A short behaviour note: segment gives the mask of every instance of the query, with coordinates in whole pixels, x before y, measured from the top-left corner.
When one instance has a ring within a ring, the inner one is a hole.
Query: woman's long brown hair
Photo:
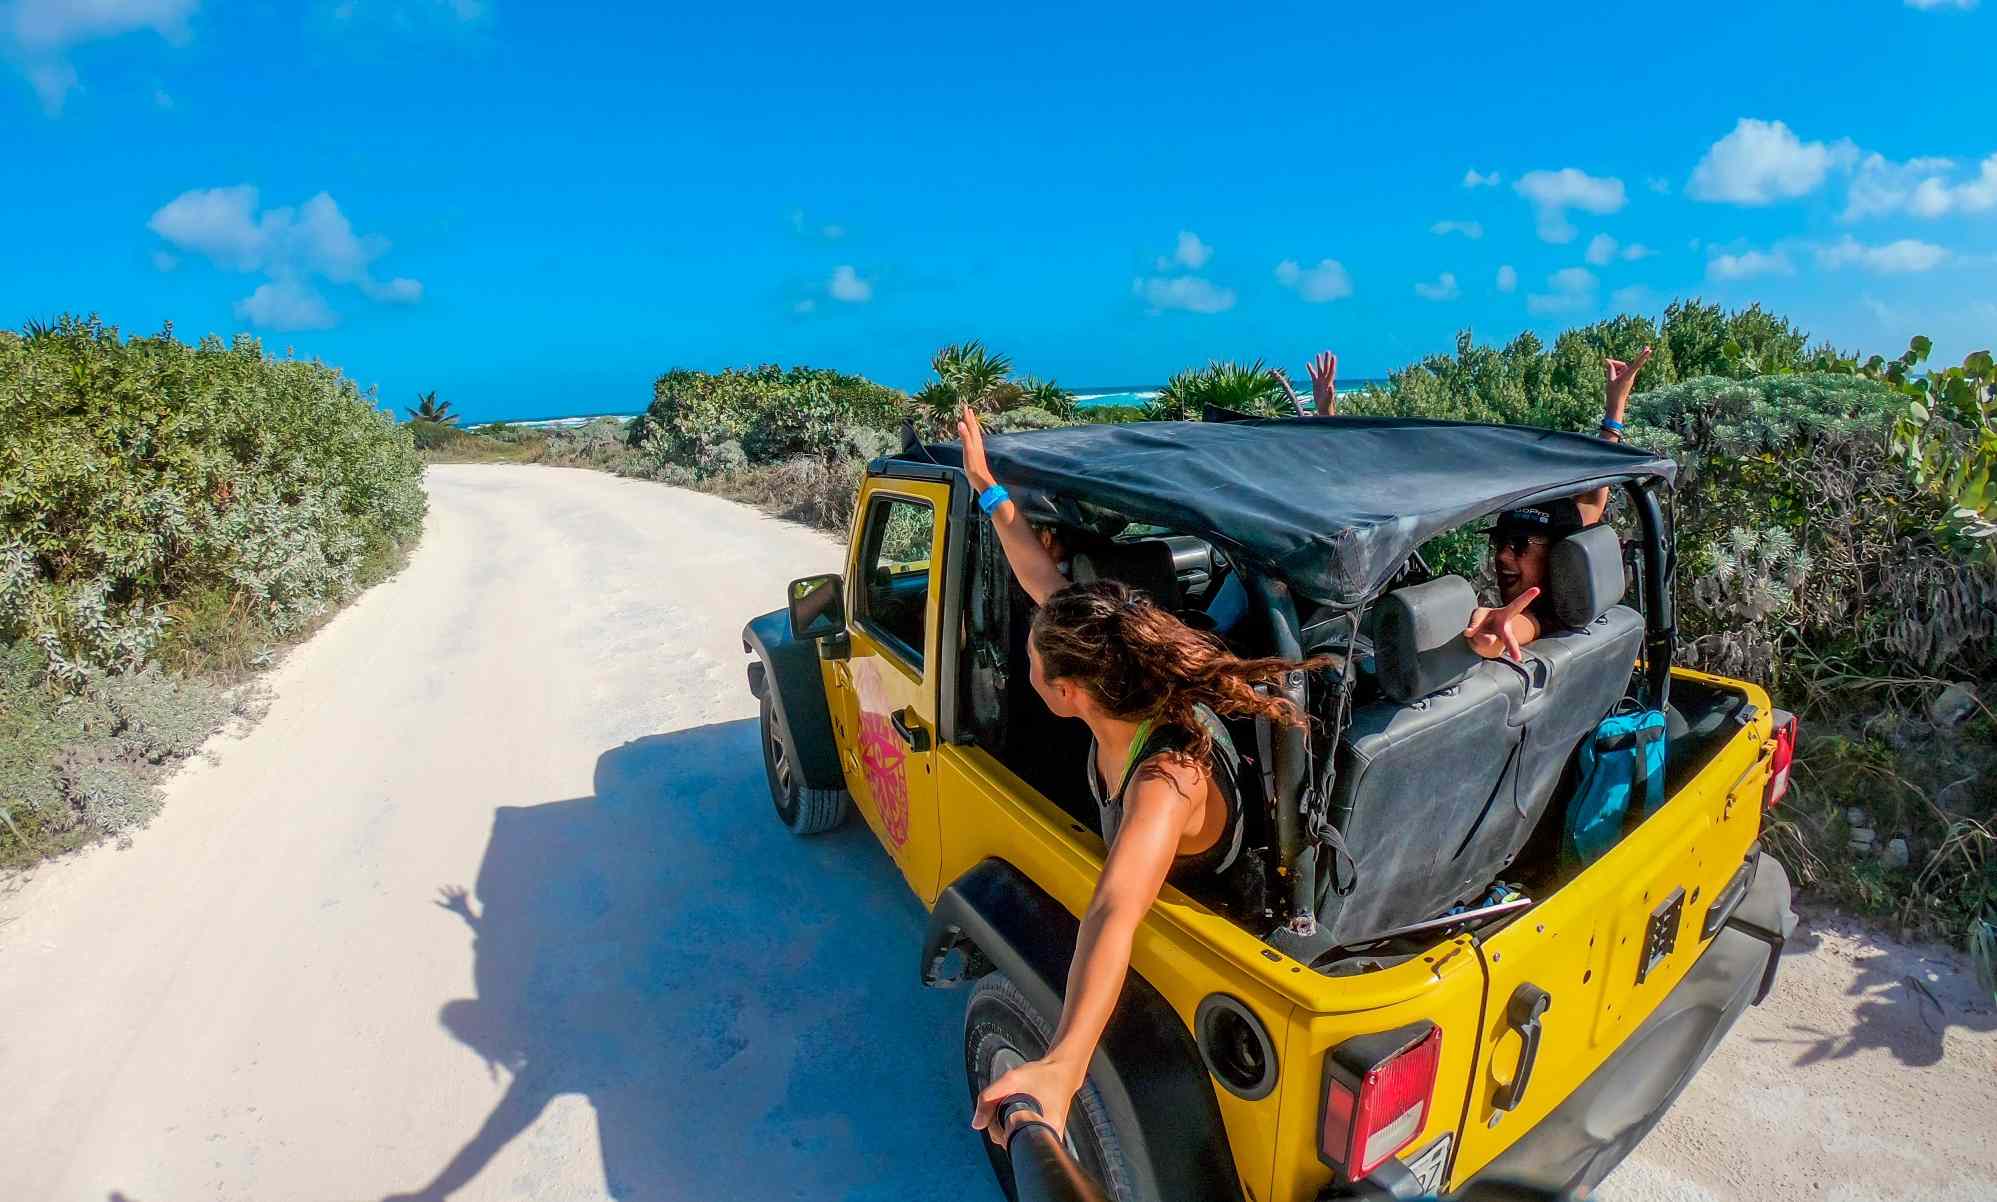
[[[1279,690],[1285,673],[1328,661],[1301,662],[1276,657],[1244,659],[1229,653],[1215,636],[1196,630],[1121,581],[1101,580],[1068,586],[1051,596],[1034,617],[1031,636],[1047,679],[1069,679],[1084,689],[1112,716],[1131,721],[1149,720],[1182,729],[1191,737],[1183,752],[1185,759],[1204,765],[1211,752],[1212,736],[1194,711],[1201,703],[1227,717],[1264,717],[1281,724],[1302,725],[1308,720]],[[1257,692],[1256,685],[1272,686],[1270,693]]]

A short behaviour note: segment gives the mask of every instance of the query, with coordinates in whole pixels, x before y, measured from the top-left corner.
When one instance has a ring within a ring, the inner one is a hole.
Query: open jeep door
[[[846,579],[850,611],[850,655],[824,661],[827,699],[839,737],[843,772],[858,809],[920,898],[933,903],[938,888],[939,846],[935,760],[938,736],[937,706],[944,654],[954,651],[954,622],[949,640],[944,639],[945,586],[952,525],[952,483],[940,470],[930,480],[869,473],[859,496]]]

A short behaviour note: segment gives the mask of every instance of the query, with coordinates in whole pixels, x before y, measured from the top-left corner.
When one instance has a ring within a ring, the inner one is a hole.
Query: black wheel
[[[970,995],[965,1020],[965,1063],[971,1103],[989,1083],[1021,1063],[1041,1057],[1052,1038],[1053,1019],[1040,1015],[1005,974],[994,972],[978,979]],[[1078,1162],[1118,1202],[1135,1202],[1136,1194],[1116,1130],[1094,1082],[1085,1082],[1069,1112],[1065,1141]],[[979,1137],[1007,1199],[1018,1202],[1011,1166],[1007,1156],[980,1131]]]
[[[849,797],[844,789],[823,789],[806,786],[798,773],[769,698],[761,702],[761,738],[767,778],[777,816],[786,828],[799,835],[815,834],[833,829],[844,821],[849,807]]]

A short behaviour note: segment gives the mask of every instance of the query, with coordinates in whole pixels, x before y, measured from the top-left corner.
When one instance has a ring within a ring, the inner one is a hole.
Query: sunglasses
[[[1524,555],[1530,546],[1550,546],[1550,541],[1546,536],[1527,534],[1503,534],[1493,531],[1489,536],[1489,541],[1494,553],[1508,547],[1517,555]]]

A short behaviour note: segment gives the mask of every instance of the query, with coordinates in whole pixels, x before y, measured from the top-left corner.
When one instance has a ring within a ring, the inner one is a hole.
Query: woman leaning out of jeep
[[[971,1124],[1002,1144],[1007,1136],[992,1121],[997,1102],[1015,1093],[1031,1096],[1054,1129],[1065,1130],[1067,1114],[1123,985],[1135,931],[1167,880],[1182,885],[1218,877],[1232,867],[1242,851],[1242,811],[1234,779],[1239,759],[1218,716],[1259,716],[1296,725],[1306,720],[1287,700],[1254,690],[1300,665],[1280,658],[1241,660],[1142,595],[1113,580],[1071,585],[990,471],[978,417],[966,406],[959,424],[965,471],[993,523],[1015,576],[1037,605],[1028,642],[1031,684],[1054,715],[1083,720],[1094,738],[1085,768],[1109,853],[1079,931],[1059,1023],[1046,1055],[1003,1074],[980,1094]]]

